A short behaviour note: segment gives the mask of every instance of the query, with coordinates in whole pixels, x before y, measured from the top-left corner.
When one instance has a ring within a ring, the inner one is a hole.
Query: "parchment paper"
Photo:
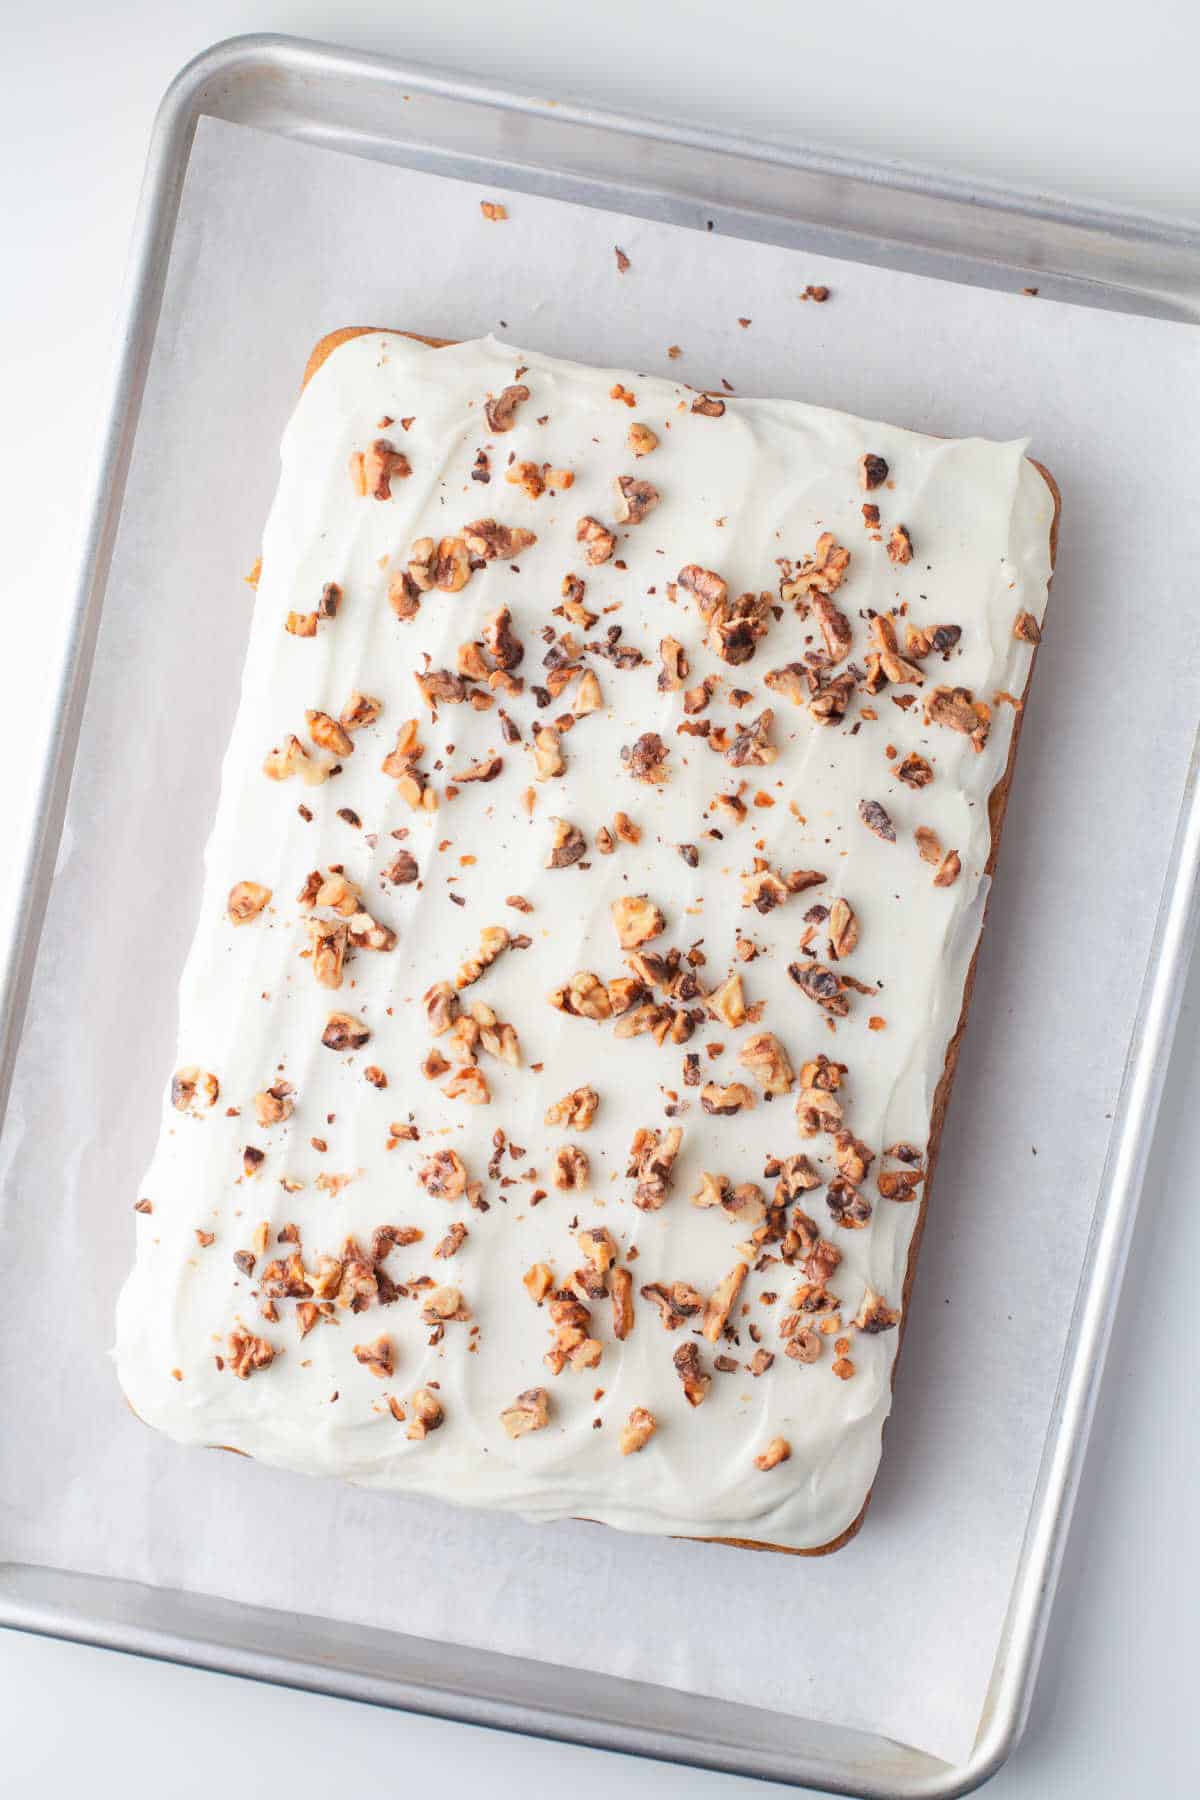
[[[1192,620],[1199,343],[1192,328],[937,283],[410,173],[205,119],[193,151],[109,591],[67,825],[0,1163],[5,1304],[0,1314],[7,1397],[0,1451],[0,1554],[471,1643],[879,1731],[955,1762],[970,1751],[995,1655],[1040,1454],[1200,698],[1200,639]],[[800,1560],[470,1512],[314,1482],[159,1440],[126,1411],[107,1360],[113,1302],[133,1247],[131,1206],[155,1135],[160,1086],[172,1058],[176,976],[188,944],[252,600],[244,584],[276,479],[278,439],[314,340],[344,323],[380,323],[456,338],[496,329],[520,346],[823,403],[945,434],[1028,435],[1065,495],[1059,573],[1031,701],[972,1016],[936,1184],[882,1469],[864,1532],[833,1558]],[[508,222],[483,221],[480,198],[505,198]],[[833,290],[825,306],[798,299],[813,281]]]

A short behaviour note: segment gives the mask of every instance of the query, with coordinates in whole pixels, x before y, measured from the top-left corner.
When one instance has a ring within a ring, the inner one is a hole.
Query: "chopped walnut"
[[[947,887],[953,885],[961,871],[961,861],[957,851],[951,850],[943,859],[933,878],[933,885],[940,887]]]
[[[670,773],[667,763],[669,752],[660,735],[652,731],[640,735],[624,759],[629,772],[635,779],[653,785],[661,785],[667,781]]]
[[[673,1126],[662,1136],[653,1128],[641,1128],[634,1134],[626,1174],[635,1180],[634,1205],[643,1210],[659,1210],[666,1201],[674,1167],[682,1142],[682,1129]]]
[[[822,1349],[822,1342],[820,1334],[810,1326],[801,1326],[796,1329],[788,1339],[785,1348],[785,1354],[790,1358],[797,1361],[810,1364],[819,1360]]]
[[[354,689],[339,716],[340,725],[348,732],[367,727],[377,721],[383,709],[383,703],[379,700]]]
[[[171,1101],[174,1108],[181,1112],[199,1113],[214,1106],[219,1096],[219,1082],[215,1075],[194,1065],[188,1065],[178,1069],[173,1076],[171,1086]]]
[[[861,1229],[869,1222],[872,1215],[871,1202],[847,1178],[839,1177],[828,1184],[826,1192],[826,1203],[836,1224],[847,1229]]]
[[[556,990],[550,997],[551,1004],[559,1010],[596,1021],[606,1020],[612,1016],[612,1004],[605,985],[592,971],[578,971],[564,987]]]
[[[863,491],[871,491],[882,485],[888,478],[889,466],[884,458],[874,453],[866,453],[859,459],[859,484]]]
[[[913,555],[913,544],[909,533],[905,525],[899,524],[892,528],[887,544],[887,554],[892,564],[903,565],[911,562]]]
[[[610,913],[621,949],[631,950],[654,939],[664,931],[666,922],[663,913],[646,895],[622,895],[611,903]]]
[[[922,860],[938,866],[943,859],[943,851],[938,835],[930,828],[918,825],[913,834]]]
[[[614,504],[614,515],[619,523],[637,524],[642,522],[658,503],[660,497],[657,489],[649,482],[629,476],[617,476],[614,481],[616,496]]]
[[[659,650],[661,665],[657,680],[657,687],[660,692],[674,691],[684,686],[690,671],[687,657],[681,644],[670,636],[660,639]]]
[[[895,827],[888,812],[877,800],[863,799],[858,802],[858,813],[861,820],[876,836],[889,843],[896,843],[896,834]]]
[[[975,701],[971,690],[963,687],[949,687],[941,686],[933,690],[926,698],[924,711],[925,721],[952,729],[968,736],[975,752],[982,751],[989,735],[991,716],[990,708],[984,703]]]
[[[616,1268],[611,1272],[610,1285],[613,1335],[619,1341],[624,1341],[634,1329],[634,1316],[632,1298],[632,1278],[628,1269]]]
[[[708,393],[700,393],[694,399],[691,406],[691,413],[716,418],[724,415],[726,408],[724,400],[716,395]]]
[[[445,1416],[440,1400],[430,1387],[422,1387],[415,1392],[409,1404],[410,1416],[406,1436],[411,1440],[420,1441],[443,1425]]]
[[[456,1151],[446,1148],[431,1153],[420,1166],[417,1179],[421,1185],[430,1195],[454,1201],[466,1196],[474,1184],[470,1183],[465,1163]]]
[[[837,543],[833,533],[825,532],[819,536],[813,555],[784,577],[780,586],[780,597],[783,601],[804,602],[813,594],[829,596],[839,588],[845,578],[851,558],[850,551]]]
[[[639,458],[651,453],[657,447],[659,440],[654,431],[643,423],[635,422],[629,426],[626,440],[627,446],[633,455]]]
[[[268,1367],[280,1352],[267,1340],[252,1334],[239,1324],[228,1335],[226,1347],[226,1365],[237,1378],[245,1380],[258,1370]]]
[[[508,217],[507,209],[503,204],[489,201],[480,201],[480,210],[483,217],[490,222],[505,222]]]
[[[540,1306],[556,1285],[553,1271],[547,1264],[539,1262],[532,1265],[523,1277],[523,1284],[532,1299]]]
[[[1014,621],[1013,635],[1016,639],[1036,645],[1040,643],[1042,635],[1041,628],[1035,616],[1030,612],[1023,610],[1018,612]]]
[[[813,596],[812,607],[821,631],[830,668],[835,666],[846,658],[852,646],[852,630],[849,620],[832,599],[822,594]]]
[[[818,963],[793,963],[788,965],[788,974],[804,994],[835,1017],[845,1017],[849,1010],[849,1002],[846,996],[846,985],[842,978],[831,969]]]
[[[746,1022],[747,1014],[743,985],[740,974],[732,973],[715,989],[703,997],[707,1009],[713,1016],[733,1029]]]
[[[424,1323],[432,1325],[450,1322],[470,1322],[472,1314],[459,1289],[454,1286],[447,1285],[434,1288],[427,1292],[421,1314]]]
[[[551,726],[539,726],[534,733],[534,759],[536,779],[540,781],[563,776],[566,767],[559,730]]]
[[[585,1257],[600,1274],[607,1274],[617,1260],[617,1246],[610,1232],[604,1227],[588,1227],[576,1233],[577,1241]]]
[[[238,882],[230,889],[226,905],[227,916],[232,924],[239,926],[249,922],[261,914],[272,898],[272,889],[252,881],[244,880]]]
[[[656,1418],[648,1409],[638,1406],[630,1411],[626,1425],[621,1432],[619,1442],[620,1452],[623,1456],[639,1452],[645,1447],[658,1428]]]
[[[567,820],[556,817],[551,820],[553,831],[553,839],[543,865],[549,869],[565,868],[577,864],[587,851],[586,841],[581,831]]]
[[[701,1106],[706,1114],[721,1116],[729,1116],[754,1108],[755,1098],[751,1090],[739,1082],[723,1085],[710,1081],[701,1088],[700,1095]]]
[[[587,514],[576,523],[576,541],[583,545],[585,559],[591,566],[598,566],[606,562],[612,557],[616,547],[616,535],[594,517]]]
[[[857,917],[852,908],[843,897],[838,897],[830,909],[828,925],[829,933],[829,953],[831,961],[840,960],[853,952],[858,942],[859,930]]]
[[[545,1388],[538,1387],[523,1391],[510,1406],[501,1412],[500,1417],[506,1433],[510,1438],[514,1439],[534,1431],[543,1429],[549,1424],[550,1396]]]
[[[353,1354],[356,1360],[373,1374],[382,1379],[390,1378],[394,1374],[395,1364],[394,1344],[388,1336],[382,1335],[370,1343],[353,1345]]]
[[[767,1095],[778,1096],[789,1091],[794,1081],[794,1073],[786,1052],[777,1038],[771,1032],[761,1032],[753,1035],[744,1042],[738,1053],[739,1064],[748,1069]]]
[[[318,710],[308,710],[305,715],[310,737],[318,747],[338,756],[349,756],[354,748],[352,740],[343,726],[328,713]]]
[[[692,1285],[676,1281],[669,1288],[660,1283],[646,1284],[639,1290],[642,1298],[651,1302],[658,1308],[661,1323],[666,1330],[675,1331],[689,1319],[693,1318],[702,1312],[705,1304],[704,1298]]]
[[[454,1221],[432,1252],[434,1259],[446,1260],[456,1256],[469,1234],[468,1227],[460,1221]]]
[[[715,1344],[720,1338],[749,1270],[746,1262],[738,1261],[720,1282],[705,1305],[702,1329],[704,1337]]]
[[[269,1088],[256,1094],[254,1098],[255,1117],[259,1125],[264,1128],[283,1122],[292,1115],[294,1109],[293,1088],[289,1082],[280,1080]]]
[[[686,1400],[690,1406],[697,1407],[704,1403],[711,1386],[712,1377],[703,1371],[697,1346],[693,1341],[680,1346],[673,1355],[673,1363],[682,1383]]]
[[[754,1458],[755,1466],[762,1471],[769,1471],[789,1459],[791,1455],[790,1443],[780,1435],[770,1440],[764,1451]]]
[[[552,1155],[551,1172],[552,1186],[561,1191],[580,1190],[587,1187],[590,1174],[589,1160],[585,1152],[577,1146],[567,1145],[556,1148]]]
[[[516,421],[515,416],[517,408],[530,397],[530,389],[523,384],[514,384],[505,387],[499,395],[488,399],[485,404],[485,415],[489,429],[497,433],[504,433],[513,429]]]
[[[513,631],[511,613],[507,606],[502,606],[487,616],[483,628],[483,643],[497,665],[504,670],[511,670],[517,667],[523,659],[525,650]]]
[[[585,669],[579,680],[573,703],[573,713],[576,718],[585,717],[599,710],[603,704],[603,696],[597,675],[592,669]]]
[[[578,1130],[586,1130],[590,1128],[598,1108],[599,1098],[595,1089],[588,1085],[572,1090],[548,1109],[544,1116],[544,1124],[549,1125],[559,1125]]]
[[[834,1158],[841,1176],[857,1186],[865,1180],[871,1164],[874,1160],[874,1153],[860,1140],[847,1130],[839,1130],[834,1138]]]
[[[774,718],[774,711],[767,707],[750,724],[740,729],[726,753],[726,759],[733,767],[758,766],[769,765],[775,761],[778,753],[776,748],[770,741],[770,733]]]
[[[353,484],[360,496],[386,501],[391,498],[391,479],[407,479],[412,473],[408,458],[387,439],[379,438],[374,441],[368,451],[355,453],[350,459],[350,471]]]
[[[918,790],[928,785],[934,779],[934,772],[928,761],[918,753],[909,753],[895,770],[897,778],[912,789]]]
[[[537,499],[545,492],[546,484],[540,468],[535,462],[525,460],[515,463],[506,471],[505,479],[508,484],[520,486],[527,496],[532,499]]]
[[[423,1001],[427,1024],[433,1036],[440,1036],[451,1028],[459,1016],[459,1003],[454,989],[448,982],[442,981],[433,984],[426,990]]]
[[[447,1097],[461,1099],[470,1104],[480,1105],[490,1103],[491,1095],[489,1086],[483,1072],[477,1067],[468,1065],[457,1070],[446,1083],[442,1090]]]
[[[342,982],[344,959],[349,940],[350,925],[341,920],[308,919],[305,924],[310,940],[313,973],[317,984],[330,990],[339,988]]]
[[[889,1308],[880,1296],[868,1286],[865,1291],[858,1311],[853,1321],[857,1328],[869,1334],[877,1334],[894,1328],[899,1324],[900,1314],[898,1309]]]
[[[502,925],[491,925],[483,928],[480,935],[479,947],[473,956],[468,958],[461,964],[455,979],[455,987],[460,991],[475,983],[509,946],[511,941],[507,928]],[[428,995],[433,993],[435,989],[429,989],[426,996],[428,1017]]]

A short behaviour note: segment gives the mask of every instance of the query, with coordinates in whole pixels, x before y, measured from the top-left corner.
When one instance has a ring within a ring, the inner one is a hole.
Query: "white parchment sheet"
[[[109,590],[67,825],[1,1159],[5,1413],[0,1439],[0,1556],[213,1593],[518,1653],[882,1732],[955,1762],[971,1748],[1010,1593],[1200,700],[1200,636],[1193,623],[1200,341],[1192,328],[951,286],[509,193],[507,223],[484,222],[478,189],[203,120],[193,151]],[[580,1523],[546,1527],[317,1482],[159,1440],[126,1411],[108,1361],[114,1299],[133,1249],[132,1203],[156,1133],[160,1085],[172,1066],[176,976],[188,945],[253,596],[244,584],[276,481],[278,441],[312,343],[328,329],[357,322],[465,338],[495,329],[520,347],[818,402],[944,434],[1028,435],[1065,497],[1058,577],[1031,700],[972,1016],[936,1183],[885,1454],[866,1528],[844,1552],[813,1561],[629,1536]],[[832,288],[825,306],[799,300],[810,281]]]

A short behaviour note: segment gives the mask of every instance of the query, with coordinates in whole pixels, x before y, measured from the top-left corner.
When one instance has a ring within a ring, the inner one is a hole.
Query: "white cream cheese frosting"
[[[1049,576],[1053,495],[1021,444],[941,440],[791,402],[726,398],[720,417],[697,411],[681,383],[560,362],[489,339],[436,350],[387,332],[337,347],[306,387],[283,439],[281,480],[266,529],[240,708],[226,757],[196,936],[181,981],[177,1065],[215,1075],[220,1097],[182,1112],[165,1094],[160,1138],[140,1193],[136,1262],[119,1302],[116,1356],[121,1384],[140,1417],[187,1444],[228,1446],[290,1468],[552,1519],[579,1514],[630,1530],[738,1537],[801,1549],[826,1545],[855,1521],[875,1477],[899,1331],[856,1328],[865,1292],[899,1312],[920,1206],[878,1192],[898,1142],[926,1153],[933,1104],[982,922],[991,840],[987,798],[1005,771],[1016,711],[1033,651],[1013,620],[1042,617]],[[682,1045],[561,1011],[548,998],[581,970],[607,980],[630,973],[610,915],[614,899],[646,894],[665,920],[646,952],[696,949],[703,993],[739,972],[754,1018],[736,1027],[707,1018]],[[770,1159],[807,1155],[822,1181],[794,1203],[842,1255],[827,1281],[840,1315],[810,1362],[786,1354],[806,1273],[768,1241],[749,1259],[746,1223],[690,1202],[704,1171],[774,1192]],[[530,943],[505,949],[463,993],[517,1029],[521,1066],[477,1050],[491,1103],[473,1106],[421,1071],[433,1048],[423,995],[455,974],[495,924]],[[849,623],[855,687],[843,717],[826,725],[763,678],[823,648],[813,609],[780,597],[781,574],[812,557],[823,532],[851,555],[832,600]],[[599,1362],[551,1373],[552,1321],[521,1280],[539,1262],[563,1285],[586,1263],[575,1233],[604,1226],[632,1277],[634,1328],[618,1342],[607,1297],[588,1301]],[[389,1225],[423,1232],[382,1264],[401,1297],[356,1311],[335,1305],[302,1337],[296,1297],[267,1299],[266,1270],[298,1249],[278,1233],[292,1223],[306,1268]],[[860,1230],[838,1224],[826,1201],[835,1140],[802,1134],[796,1103],[801,1066],[822,1054],[844,1066],[843,1125],[874,1157],[858,1187],[871,1213]],[[537,534],[532,545],[475,568],[460,592],[424,591],[414,618],[397,618],[387,591],[421,537],[450,537],[482,517]],[[362,890],[361,908],[396,937],[391,950],[352,949],[336,992],[317,983],[302,892],[310,872],[337,866]],[[561,735],[562,775],[536,779],[533,728],[573,709],[577,682],[539,708],[550,632],[601,645],[613,626],[646,660],[632,669],[583,649],[602,702]],[[448,668],[503,605],[524,648],[522,694],[429,710],[414,674]],[[732,596],[769,590],[774,610],[750,660],[734,667],[712,652],[699,606],[677,577],[689,564],[720,574]],[[328,781],[268,780],[263,759],[295,732],[321,766],[305,715],[341,713],[355,691],[382,703]],[[740,1259],[754,1261],[718,1342],[698,1334],[699,1315],[668,1332],[642,1286],[682,1282],[709,1296]],[[921,684],[867,681],[875,614],[894,615],[902,657],[906,629],[955,625],[961,637],[916,659]],[[664,1205],[641,1210],[626,1168],[637,1131],[683,1132]],[[381,763],[413,717],[437,811],[414,811]],[[756,857],[775,872],[818,871],[823,879],[764,914],[741,903]],[[962,688],[991,712],[984,746],[925,715],[935,688]],[[408,460],[385,499],[359,494],[347,468],[382,435]],[[762,1031],[779,1040],[798,1079],[768,1100],[738,1050]],[[487,1209],[430,1193],[417,1177],[429,1155],[456,1150]],[[730,1116],[706,1112],[683,1070],[694,1055],[704,1083],[745,1083],[757,1103]],[[787,974],[811,961],[858,982],[832,1016]],[[718,749],[767,709],[775,761],[738,768]],[[549,1393],[546,1427],[510,1439],[499,1417],[525,1389]],[[651,482],[659,501],[640,523],[615,522],[617,476]],[[588,1130],[544,1123],[552,1103],[584,1084],[599,1096]],[[470,1317],[430,1327],[421,1276],[458,1288]],[[621,754],[650,732],[667,747],[668,780],[650,785]],[[829,910],[840,896],[854,909],[859,941],[839,962],[828,956]],[[554,1152],[570,1143],[587,1153],[588,1186],[562,1192],[551,1183]],[[710,738],[682,733],[684,692],[711,675]],[[511,461],[574,473],[536,498],[504,478]],[[690,1406],[673,1358],[689,1342],[711,1382],[702,1404]],[[239,1380],[229,1336],[239,1329],[270,1346],[274,1359]],[[558,818],[582,832],[587,852],[572,866],[547,867]],[[370,1028],[361,1049],[328,1049],[321,1037],[336,1010]],[[506,432],[490,428],[484,403],[517,381],[529,390]],[[659,688],[660,639],[672,637],[691,665],[684,688]],[[610,560],[589,565],[576,523],[590,516],[616,534]],[[226,905],[239,881],[272,890],[261,913],[235,926]],[[284,629],[289,613],[313,614],[329,582],[343,597],[310,637]],[[583,578],[590,629],[557,614],[567,573]],[[254,1096],[287,1081],[291,1116],[264,1128]],[[635,1407],[658,1422],[645,1448],[622,1456],[620,1436]],[[434,1394],[444,1421],[424,1437],[410,1436],[417,1390]],[[495,754],[501,772],[446,793],[454,773]],[[934,779],[914,789],[894,773],[910,754],[927,759]],[[617,811],[629,815],[641,839],[600,850]],[[865,452],[887,461],[887,480],[864,493],[858,467]],[[627,444],[631,423],[648,425],[658,446],[636,459]],[[912,560],[893,562],[886,545],[897,525],[911,534]],[[384,876],[403,849],[419,877],[399,886]],[[883,808],[894,842],[864,824],[862,801]],[[452,1260],[432,1255],[454,1223],[468,1231]],[[711,808],[715,795],[741,792],[744,821]],[[386,1375],[354,1356],[384,1337]],[[780,1437],[791,1455],[767,1470],[755,1461]],[[916,829],[937,834],[939,861],[922,859]],[[951,885],[933,884],[948,851],[962,864]],[[501,707],[522,735],[506,742]]]

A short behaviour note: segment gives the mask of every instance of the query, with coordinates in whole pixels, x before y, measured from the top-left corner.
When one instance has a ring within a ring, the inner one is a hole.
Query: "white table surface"
[[[0,3],[0,621],[0,718],[10,758],[35,766],[49,676],[62,631],[131,221],[154,107],[174,71],[202,46],[242,31],[275,30],[384,50],[551,94],[928,165],[1200,221],[1200,153],[1194,94],[1200,11],[1181,0],[1057,7],[1017,0],[986,7],[950,0],[819,8],[790,0],[610,0],[599,8],[541,0],[443,0],[439,7],[234,0]],[[1145,1794],[1168,1800],[1200,1792],[1200,1723],[1192,1694],[1200,1572],[1195,1530],[1200,1444],[1194,1399],[1200,1259],[1200,976],[1192,978],[1033,1716],[1025,1742],[988,1790],[1000,1800],[1097,1800]],[[571,1792],[575,1800],[680,1791],[719,1800],[785,1790],[399,1715],[0,1631],[0,1691],[5,1725],[0,1794],[181,1797],[350,1790],[361,1800],[404,1790],[503,1795]],[[12,913],[13,858],[0,851],[0,927]],[[28,823],[18,781],[4,837],[15,846]]]

